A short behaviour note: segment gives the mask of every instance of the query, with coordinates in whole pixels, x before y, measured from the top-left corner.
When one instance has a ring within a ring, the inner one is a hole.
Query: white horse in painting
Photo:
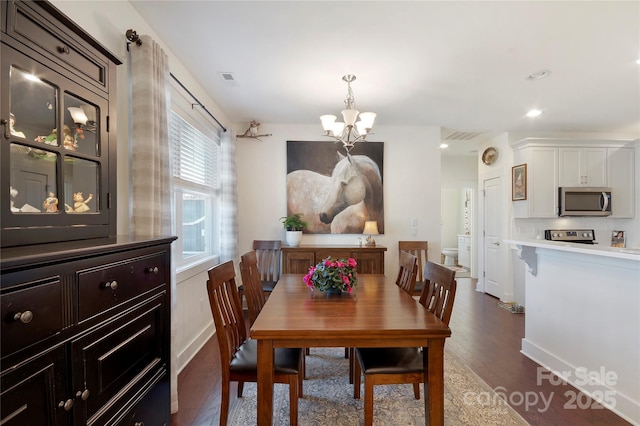
[[[292,172],[287,176],[288,212],[299,213],[308,224],[307,230],[312,233],[342,233],[361,234],[366,220],[376,220],[382,233],[384,226],[382,179],[380,171],[376,163],[365,155],[343,155],[338,152],[338,161],[330,177],[307,170],[299,170]]]

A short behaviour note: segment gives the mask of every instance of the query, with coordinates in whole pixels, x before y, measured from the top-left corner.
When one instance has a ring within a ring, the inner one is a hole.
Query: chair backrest
[[[257,268],[260,274],[261,281],[269,281],[276,282],[280,279],[281,263],[281,250],[282,242],[279,240],[253,240],[253,248],[256,253],[257,259]]]
[[[457,284],[455,277],[455,271],[438,264],[431,262],[427,262],[425,269],[425,284],[420,296],[419,302],[438,317],[446,324],[449,324],[456,292]]]
[[[255,320],[260,312],[266,301],[265,294],[263,290],[258,267],[257,257],[255,251],[251,251],[241,256],[240,269],[243,284],[244,292],[247,302],[249,317],[249,326],[252,326]]]
[[[398,241],[398,248],[400,253],[403,251],[410,253],[417,257],[418,273],[416,279],[417,282],[422,282],[424,278],[423,273],[424,267],[428,261],[428,241]]]
[[[218,265],[208,270],[207,291],[216,329],[216,333],[220,349],[222,370],[227,369],[237,349],[247,338],[247,330],[236,284],[233,260]]]
[[[417,257],[407,252],[400,252],[399,272],[396,281],[397,285],[410,294],[413,294],[416,281],[416,277],[418,270],[417,261]]]

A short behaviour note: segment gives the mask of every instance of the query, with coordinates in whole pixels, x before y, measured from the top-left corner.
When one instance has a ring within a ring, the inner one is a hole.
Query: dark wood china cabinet
[[[0,305],[2,319],[0,333],[0,425],[161,425],[170,423],[170,266],[172,237],[139,238],[116,236],[116,70],[121,61],[47,1],[0,1],[0,131]]]

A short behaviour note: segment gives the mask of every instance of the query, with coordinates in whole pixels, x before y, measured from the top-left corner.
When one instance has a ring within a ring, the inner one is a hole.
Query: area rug
[[[304,382],[304,397],[298,400],[299,408],[298,422],[302,426],[330,425],[334,426],[359,425],[364,423],[363,399],[357,400],[353,398],[353,385],[348,384],[348,363],[344,356],[344,348],[312,348],[306,359],[307,378]],[[528,424],[502,399],[452,352],[445,349],[445,425],[476,425],[481,426],[524,425]],[[412,385],[382,385],[375,387],[374,404],[374,425],[424,425],[424,392],[421,385],[421,400],[414,400]],[[256,425],[256,383],[246,383],[243,395],[230,410],[229,425],[239,426]],[[288,386],[283,384],[275,384],[273,425],[289,425]],[[365,394],[363,385],[361,397]]]

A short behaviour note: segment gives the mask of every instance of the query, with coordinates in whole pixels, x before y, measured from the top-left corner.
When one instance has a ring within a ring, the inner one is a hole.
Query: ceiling
[[[445,133],[454,132],[453,148],[465,145],[455,142],[503,132],[600,132],[640,136],[640,39],[640,1],[494,1],[376,1],[205,1],[129,0],[177,58],[181,61],[234,123],[247,123],[254,119],[262,123],[297,124],[319,124],[320,114],[340,115],[348,86],[341,79],[346,73],[358,76],[352,84],[357,110],[377,112],[376,124],[388,126],[442,126]],[[545,79],[527,80],[527,76],[543,69],[551,72]],[[535,119],[524,116],[531,107],[544,111]],[[231,84],[222,77],[225,72],[233,75]]]

